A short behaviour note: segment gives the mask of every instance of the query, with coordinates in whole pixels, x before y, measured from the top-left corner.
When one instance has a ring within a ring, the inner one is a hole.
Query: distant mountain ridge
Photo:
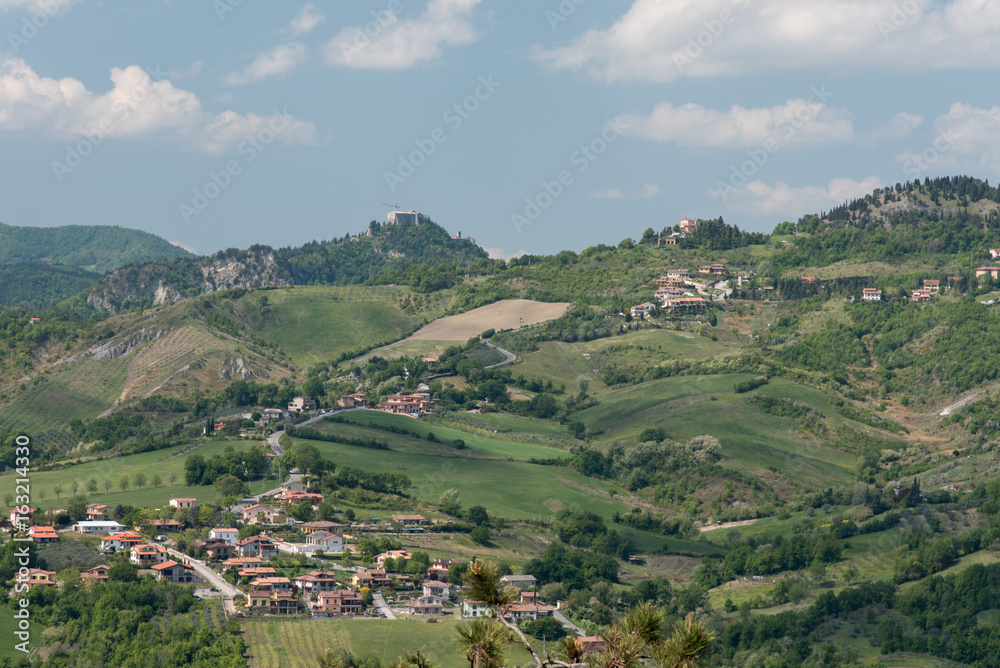
[[[132,263],[196,257],[189,252],[172,244],[158,236],[148,232],[114,226],[92,226],[76,225],[53,227],[18,227],[0,223],[0,266],[38,262],[76,267],[101,274]]]

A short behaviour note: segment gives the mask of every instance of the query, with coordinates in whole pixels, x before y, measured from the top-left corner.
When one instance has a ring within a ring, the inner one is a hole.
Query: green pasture
[[[242,625],[251,656],[250,663],[251,668],[311,668],[317,665],[317,656],[329,650],[347,649],[357,656],[377,655],[387,664],[410,652],[419,650],[433,657],[438,666],[458,666],[463,664],[461,651],[455,640],[458,621],[454,614],[440,618],[436,623],[414,619],[383,620],[377,619],[331,619],[246,621]],[[506,665],[528,665],[531,656],[519,645],[513,645]]]
[[[359,425],[391,426],[407,430],[412,433],[420,435],[421,439],[415,439],[379,430],[367,430],[365,435],[381,441],[392,442],[391,436],[402,437],[402,441],[395,439],[396,443],[404,443],[408,445],[421,444],[429,433],[433,433],[439,443],[430,445],[452,444],[456,440],[464,441],[468,449],[481,454],[496,457],[521,459],[570,457],[570,453],[560,449],[532,444],[520,443],[467,432],[439,424],[435,424],[405,416],[385,413],[377,411],[358,411],[345,414],[345,419]],[[322,423],[324,431],[335,434],[343,425],[335,423]]]
[[[184,446],[137,454],[91,461],[47,471],[30,471],[31,506],[43,509],[65,507],[67,499],[72,497],[72,482],[78,482],[80,494],[87,496],[90,501],[114,506],[118,504],[146,507],[162,507],[173,497],[178,496],[198,498],[202,502],[212,502],[215,497],[215,487],[184,487],[184,462],[187,456],[198,454],[207,457],[221,453],[229,444],[238,449],[253,447],[260,442],[206,440],[196,448],[182,453]],[[0,476],[0,496],[14,493],[18,475],[14,470]],[[274,479],[254,483],[254,493],[275,488]],[[135,488],[135,477],[140,471],[146,474],[147,486],[142,489]],[[129,475],[130,489],[126,491],[119,489],[122,475]],[[87,484],[93,478],[99,485],[96,493],[87,492]],[[161,487],[152,487],[151,481],[154,474],[160,474],[162,481]],[[103,483],[106,479],[113,484],[107,492]],[[62,486],[61,496],[56,496],[55,485]],[[170,474],[175,476],[174,484],[170,483]],[[46,498],[40,498],[43,491]]]
[[[747,400],[755,393],[792,399],[806,404],[831,419],[845,421],[835,414],[826,395],[816,390],[787,381],[777,380],[751,393],[736,394],[733,390],[734,383],[751,378],[750,374],[723,374],[719,375],[678,376],[613,389],[598,395],[599,404],[575,415],[603,442],[637,440],[639,433],[647,427],[661,427],[673,439],[683,441],[698,435],[711,435],[719,439],[728,465],[751,471],[776,467],[783,475],[816,486],[851,483],[855,457],[803,439],[795,434],[795,421],[766,414]]]
[[[238,301],[237,305],[247,316],[259,336],[276,344],[289,354],[296,363],[305,367],[334,358],[340,351],[388,343],[396,340],[427,317],[410,315],[398,309],[398,302],[412,293],[408,288],[396,286],[303,286],[293,288],[251,293]],[[267,309],[258,306],[263,295],[268,298]]]

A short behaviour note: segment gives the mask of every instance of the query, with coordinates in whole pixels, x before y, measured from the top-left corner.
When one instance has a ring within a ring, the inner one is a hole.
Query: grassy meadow
[[[387,663],[395,660],[404,654],[418,649],[432,656],[439,666],[462,666],[462,654],[454,640],[458,621],[453,614],[430,624],[429,620],[401,619],[393,621],[374,619],[330,619],[247,621],[242,624],[249,651],[251,668],[311,668],[317,665],[317,657],[329,649],[334,650],[345,649],[359,656],[376,655]],[[519,645],[513,645],[509,657],[508,665],[526,665],[531,656]]]
[[[395,286],[302,286],[250,294],[236,301],[237,307],[259,336],[280,346],[298,366],[306,367],[335,358],[340,351],[389,343],[397,340],[425,320],[440,314],[443,308],[416,316],[402,311],[397,304],[412,295],[410,288]],[[263,295],[269,301],[266,309],[259,306]]]
[[[31,482],[31,506],[45,510],[65,506],[66,500],[72,496],[72,482],[79,483],[79,493],[86,495],[90,501],[113,506],[117,504],[154,507],[162,507],[174,496],[194,497],[205,503],[215,499],[215,487],[184,487],[184,462],[187,456],[198,454],[207,457],[221,453],[229,444],[238,449],[252,447],[260,442],[206,440],[195,448],[185,451],[183,446],[137,454],[91,461],[47,471],[31,471],[29,478]],[[15,492],[16,472],[12,471],[0,476],[0,496]],[[253,483],[254,493],[276,487],[273,480]],[[146,474],[147,486],[141,490],[135,487],[135,475],[141,472]],[[119,489],[122,475],[129,475],[130,489],[126,491]],[[93,478],[98,484],[97,493],[87,492],[87,482]],[[153,488],[150,480],[155,473],[162,477],[162,486]],[[106,492],[103,483],[106,479],[113,484]],[[55,485],[62,486],[61,496],[56,496]],[[171,474],[175,480],[174,484],[169,483]]]

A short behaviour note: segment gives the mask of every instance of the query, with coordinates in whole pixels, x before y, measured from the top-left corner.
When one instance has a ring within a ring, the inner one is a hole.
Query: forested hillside
[[[183,259],[131,265],[107,276],[87,294],[86,301],[97,309],[110,313],[171,302],[225,289],[246,289],[292,285],[343,285],[405,283],[426,292],[452,287],[463,273],[477,263],[491,264],[485,251],[467,240],[454,240],[443,228],[422,216],[420,224],[382,225],[372,220],[366,233],[333,240],[279,249],[256,245],[245,250],[227,249],[203,259]]]
[[[6,265],[33,262],[43,262],[78,267],[101,274],[127,264],[174,258],[193,257],[191,253],[176,246],[153,234],[143,231],[113,226],[16,227],[0,223],[0,265]]]

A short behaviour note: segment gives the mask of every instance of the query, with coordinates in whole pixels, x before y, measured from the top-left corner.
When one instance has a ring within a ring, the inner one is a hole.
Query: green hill
[[[403,223],[382,225],[373,221],[365,233],[325,242],[315,241],[300,247],[276,249],[256,244],[245,250],[231,248],[208,257],[167,260],[126,267],[105,277],[87,295],[88,304],[110,313],[190,298],[224,289],[304,285],[406,284],[423,293],[449,288],[458,283],[463,272],[493,265],[485,251],[467,240],[452,239],[448,232],[422,215],[419,224]]]
[[[30,309],[42,309],[79,294],[95,284],[100,278],[99,274],[75,267],[37,263],[27,263],[4,266],[0,266],[0,305],[24,307]]]
[[[0,265],[42,262],[78,267],[101,274],[131,263],[175,258],[194,257],[190,253],[151,233],[114,226],[16,227],[0,223]]]

